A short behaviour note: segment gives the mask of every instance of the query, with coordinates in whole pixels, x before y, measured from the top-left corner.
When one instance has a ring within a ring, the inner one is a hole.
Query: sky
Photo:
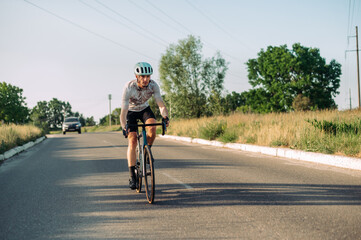
[[[134,78],[134,64],[141,61],[149,62],[155,71],[151,78],[160,84],[158,70],[161,57],[169,46],[191,35],[199,37],[203,45],[202,52],[204,59],[213,57],[218,50],[230,65],[224,83],[225,92],[242,92],[251,89],[247,76],[246,62],[250,59],[256,58],[259,51],[270,46],[287,45],[290,49],[295,42],[304,46],[320,49],[320,54],[329,63],[333,58],[342,65],[342,71],[340,93],[335,99],[340,110],[350,109],[358,106],[356,58],[356,33],[355,26],[361,27],[361,0],[169,0],[0,0],[0,82],[5,82],[23,89],[23,95],[29,108],[33,108],[39,101],[49,101],[54,98],[70,103],[74,112],[78,112],[97,121],[109,113],[109,94],[111,94],[111,109],[120,107],[123,85]]]

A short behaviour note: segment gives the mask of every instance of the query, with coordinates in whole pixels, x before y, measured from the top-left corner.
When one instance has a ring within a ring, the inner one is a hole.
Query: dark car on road
[[[81,133],[81,124],[78,118],[76,117],[66,117],[64,121],[62,126],[62,130],[63,134],[66,134],[66,132],[73,132],[77,131],[80,135]]]

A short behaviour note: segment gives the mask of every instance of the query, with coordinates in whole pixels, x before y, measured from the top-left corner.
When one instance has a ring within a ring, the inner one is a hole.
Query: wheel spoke
[[[145,183],[147,199],[149,203],[153,203],[154,202],[155,188],[154,169],[151,152],[148,146],[147,145],[144,149],[144,154],[146,163],[145,166],[146,169],[144,169],[145,173]]]

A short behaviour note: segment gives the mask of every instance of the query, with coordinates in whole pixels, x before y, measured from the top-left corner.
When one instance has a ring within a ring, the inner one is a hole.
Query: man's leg
[[[135,169],[136,161],[136,149],[137,141],[136,132],[129,132],[128,137],[128,149],[127,154],[128,164],[130,175],[129,187],[132,189],[135,189],[136,187]]]
[[[152,146],[154,141],[156,137],[156,126],[151,126],[147,127],[147,141],[149,146]],[[152,118],[150,118],[146,120],[146,124],[151,124],[156,123],[156,119]]]

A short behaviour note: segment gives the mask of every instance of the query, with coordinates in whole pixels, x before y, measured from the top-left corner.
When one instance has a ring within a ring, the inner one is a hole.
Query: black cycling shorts
[[[148,119],[153,118],[155,119],[155,116],[150,107],[149,105],[148,107],[143,110],[139,112],[132,111],[128,111],[127,116],[127,124],[129,125],[133,125],[137,124],[137,120],[141,120],[144,124]],[[137,128],[138,127],[133,126],[129,126],[130,132],[136,132]]]

